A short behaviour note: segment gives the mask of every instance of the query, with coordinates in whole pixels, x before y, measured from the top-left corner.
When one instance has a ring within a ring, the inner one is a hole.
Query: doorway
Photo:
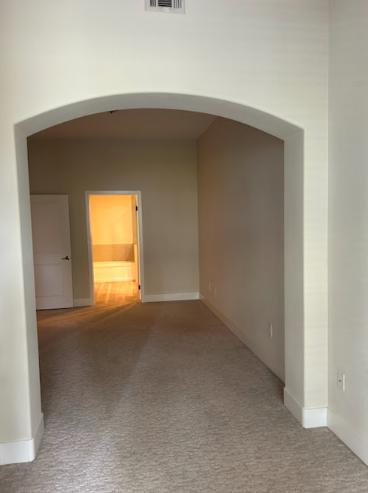
[[[124,305],[136,302],[141,299],[142,285],[141,277],[142,269],[141,255],[142,251],[141,233],[142,229],[141,222],[140,192],[87,192],[87,210],[88,242],[91,298],[96,305]]]
[[[323,311],[314,312],[316,299],[320,303],[320,297],[315,297],[313,290],[305,290],[305,272],[310,272],[310,255],[304,256],[306,236],[308,247],[311,237],[316,238],[316,234],[311,235],[310,221],[306,223],[304,211],[305,143],[304,130],[280,117],[273,115],[271,109],[267,112],[240,102],[200,95],[157,92],[106,95],[92,99],[87,99],[46,111],[44,106],[30,114],[29,118],[14,125],[18,189],[17,202],[21,237],[13,241],[14,254],[8,257],[12,281],[3,292],[4,302],[10,307],[5,313],[4,324],[12,329],[9,333],[8,353],[12,364],[7,365],[6,377],[12,383],[6,390],[4,413],[9,416],[17,416],[16,426],[7,428],[6,433],[1,430],[2,436],[8,437],[9,447],[12,451],[14,440],[26,436],[28,440],[19,443],[17,456],[11,455],[8,462],[18,462],[20,456],[28,461],[34,458],[42,435],[43,423],[40,394],[35,306],[31,224],[30,217],[27,137],[47,128],[72,119],[113,109],[159,108],[196,111],[232,119],[260,129],[285,141],[285,357],[285,403],[301,423],[311,410],[315,416],[320,407],[319,396],[325,385],[325,380],[320,377],[325,358],[324,353],[310,364],[311,347],[325,347],[318,342],[325,338],[325,330],[311,331],[309,326],[305,327],[305,319],[310,320],[312,314],[317,313],[323,318]],[[324,277],[319,275],[322,294]],[[90,286],[93,291],[92,275],[90,275]],[[310,185],[307,189],[309,196],[312,192]],[[306,335],[309,346],[305,347]],[[143,271],[141,285],[143,289]],[[23,368],[17,372],[15,368]]]

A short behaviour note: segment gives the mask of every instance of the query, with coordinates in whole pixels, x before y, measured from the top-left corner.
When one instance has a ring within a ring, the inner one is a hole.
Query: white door
[[[36,304],[37,309],[47,309],[68,308],[73,306],[72,275],[70,232],[68,200],[68,195],[31,195],[32,228],[35,274]]]

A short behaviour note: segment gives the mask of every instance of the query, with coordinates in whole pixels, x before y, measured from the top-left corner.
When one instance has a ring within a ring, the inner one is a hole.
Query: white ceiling
[[[216,117],[207,114],[176,110],[154,109],[119,110],[112,113],[108,112],[91,115],[74,120],[52,127],[33,135],[31,139],[61,139],[110,138],[132,140],[156,139],[161,140],[174,140],[197,139],[210,125]]]

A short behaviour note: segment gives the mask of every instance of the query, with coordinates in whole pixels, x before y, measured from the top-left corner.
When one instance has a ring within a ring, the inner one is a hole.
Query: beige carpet
[[[39,317],[42,384],[46,429],[38,459],[33,464],[1,467],[0,472],[0,493],[106,492],[143,493],[209,492],[336,493],[368,492],[368,470],[328,429],[304,430],[282,405],[282,384],[199,301],[138,305],[129,308],[103,307],[41,313]]]

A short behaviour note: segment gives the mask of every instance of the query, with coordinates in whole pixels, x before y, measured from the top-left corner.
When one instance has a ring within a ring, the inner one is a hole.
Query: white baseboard
[[[199,300],[199,292],[192,292],[190,293],[169,293],[149,295],[144,295],[142,299],[142,303],[153,302],[163,302],[174,301],[178,301]]]
[[[74,305],[74,307],[80,307],[89,306],[93,305],[91,298],[81,298],[79,299],[74,299],[73,303]]]
[[[285,387],[284,392],[284,404],[295,417],[300,422],[304,428],[310,428],[323,427],[327,426],[327,407],[321,408],[304,408],[291,395]],[[218,310],[201,294],[200,298],[203,303],[231,330],[247,347],[251,349],[244,335],[235,324]],[[275,371],[272,368],[271,371]],[[276,370],[274,374],[277,374]]]
[[[328,426],[334,434],[352,450],[367,466],[368,464],[368,451],[367,442],[365,437],[363,433],[359,433],[352,424],[336,414],[330,409],[328,411]]]
[[[249,348],[249,343],[245,336],[239,329],[235,323],[227,317],[214,306],[204,295],[200,294],[200,299],[215,316],[225,325]]]
[[[319,408],[303,408],[303,427],[308,429],[311,428],[327,427],[328,423],[327,416],[327,411],[328,411],[327,407],[323,407]]]
[[[285,387],[284,392],[284,403],[287,408],[302,425],[303,427],[308,429],[310,428],[327,427],[328,423],[327,416],[327,407],[317,408],[306,408],[301,405],[289,392]]]
[[[41,417],[40,423],[33,438],[29,440],[25,440],[14,442],[0,443],[0,465],[14,464],[19,463],[32,462],[36,457],[41,441],[44,429],[43,414]]]
[[[230,319],[226,316],[213,305],[204,295],[200,294],[200,299],[217,318],[222,321],[233,334],[266,366],[279,378],[283,381],[283,376],[278,368],[274,367],[261,356],[255,349],[242,330]]]
[[[284,388],[284,405],[298,421],[302,424],[303,420],[303,408],[296,399],[293,398],[286,388]]]
[[[200,294],[200,298],[202,302],[206,305],[209,310],[212,311],[215,316],[220,320],[248,347],[248,342],[245,337],[245,336],[239,329],[234,322],[227,317],[214,306],[209,300],[203,296],[205,295]]]

